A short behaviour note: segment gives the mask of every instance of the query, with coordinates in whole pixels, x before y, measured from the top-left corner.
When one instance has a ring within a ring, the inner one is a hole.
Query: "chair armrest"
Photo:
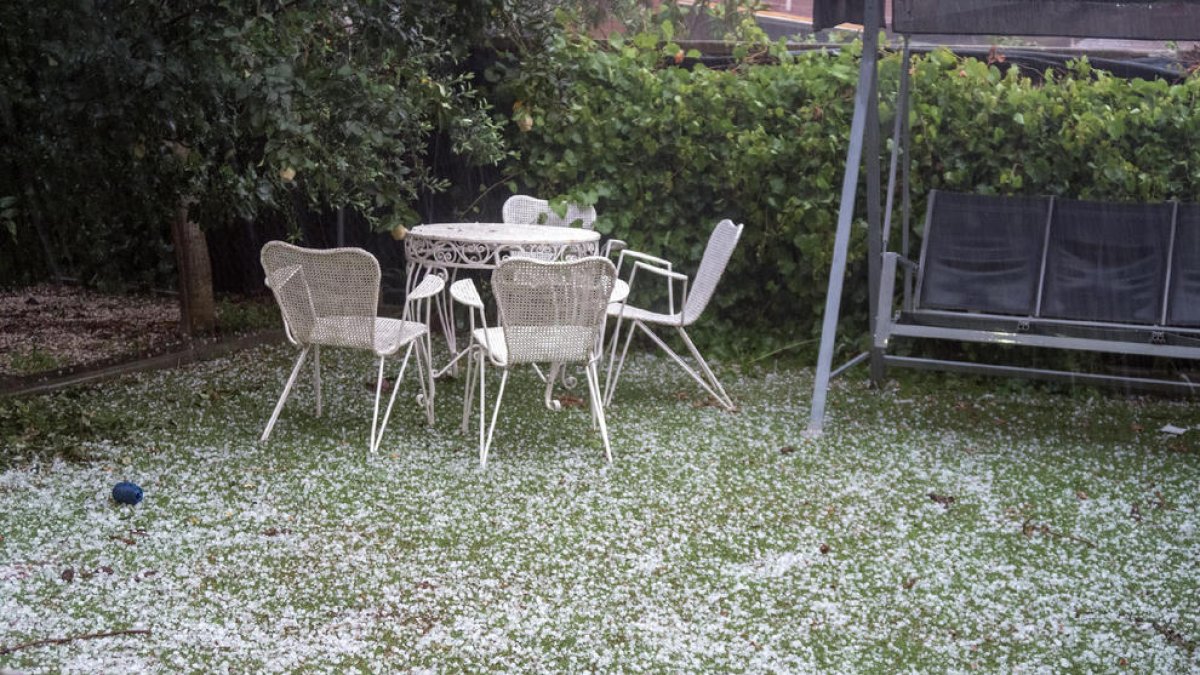
[[[635,263],[635,269],[642,269],[648,272],[662,276],[672,280],[687,282],[688,278],[687,275],[659,267],[653,266],[644,262],[639,261]]]
[[[604,257],[611,257],[613,253],[615,253],[627,249],[627,242],[619,239],[612,238],[606,242],[603,253]]]
[[[625,249],[620,252],[620,256],[618,264],[618,269],[626,256],[642,262],[648,263],[662,267],[668,270],[672,269],[672,263],[664,259],[653,256],[634,250],[629,249]]]
[[[468,306],[482,311],[484,306],[475,286],[471,279],[462,279],[451,285],[450,292],[455,301]]]
[[[609,302],[611,304],[624,302],[628,297],[630,289],[629,285],[626,281],[616,278],[613,289],[610,295]]]
[[[682,281],[683,291],[680,307],[686,306],[688,277],[683,274],[649,264],[639,260],[634,263],[634,268],[630,276],[629,285],[632,289],[638,269],[664,278],[667,284],[668,298],[668,314],[675,314],[674,288],[671,281]]]
[[[406,299],[406,303],[425,299],[436,295],[444,289],[445,283],[441,277],[435,274],[427,274],[418,286],[411,291]]]

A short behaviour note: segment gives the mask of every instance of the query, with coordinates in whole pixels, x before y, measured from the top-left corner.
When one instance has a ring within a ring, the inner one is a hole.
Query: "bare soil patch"
[[[0,289],[0,382],[26,379],[44,374],[83,370],[158,355],[185,347],[189,342],[179,331],[178,299],[170,296],[139,294],[108,294],[76,286],[40,284],[17,289]],[[266,300],[253,299],[236,302],[222,302],[218,309],[218,321],[230,324],[219,333],[232,333],[260,327],[268,316]]]
[[[110,361],[117,357],[151,351],[158,351],[181,342],[182,338],[178,331],[178,304],[176,298],[141,295],[112,295],[72,286],[41,284],[24,288],[0,291],[0,376],[22,376],[44,371]]]

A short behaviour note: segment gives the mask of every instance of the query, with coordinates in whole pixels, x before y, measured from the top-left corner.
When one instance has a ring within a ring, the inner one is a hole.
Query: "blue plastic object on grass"
[[[112,492],[112,497],[114,501],[121,504],[136,505],[143,499],[143,491],[139,486],[131,482],[124,481],[115,485]]]

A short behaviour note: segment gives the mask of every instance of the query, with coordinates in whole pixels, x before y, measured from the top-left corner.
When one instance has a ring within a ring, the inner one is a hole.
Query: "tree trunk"
[[[27,180],[25,187],[27,222],[31,223],[36,232],[46,260],[47,269],[55,284],[62,283],[64,277],[59,266],[51,245],[42,216],[43,212],[43,204],[36,193],[36,188]]]
[[[180,203],[172,223],[172,237],[176,258],[179,279],[180,323],[181,332],[189,337],[213,330],[215,326],[215,304],[213,292],[211,264],[205,235],[196,223],[189,220],[187,203]]]

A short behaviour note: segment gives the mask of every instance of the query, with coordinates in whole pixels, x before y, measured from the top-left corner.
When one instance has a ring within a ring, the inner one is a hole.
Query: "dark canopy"
[[[1200,34],[1200,0],[892,0],[892,29],[903,34],[1016,35],[1158,40],[1196,40]],[[864,3],[860,0],[816,0],[814,4],[814,29],[818,30],[846,22],[862,23]]]

